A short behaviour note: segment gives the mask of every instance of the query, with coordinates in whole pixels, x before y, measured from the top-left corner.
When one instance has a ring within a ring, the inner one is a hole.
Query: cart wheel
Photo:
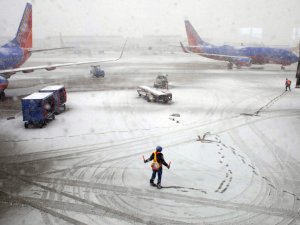
[[[27,130],[29,124],[27,123],[29,122],[25,122],[24,125],[24,126]]]
[[[47,120],[44,120],[39,123],[39,127],[42,128],[47,125]]]
[[[154,100],[154,98],[151,94],[147,94],[147,101],[150,102]]]

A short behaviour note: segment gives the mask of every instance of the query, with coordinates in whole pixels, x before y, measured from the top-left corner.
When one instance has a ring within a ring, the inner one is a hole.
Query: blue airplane
[[[249,67],[253,64],[263,65],[264,64],[280,64],[282,70],[286,66],[298,62],[299,57],[293,52],[289,50],[281,48],[261,47],[251,47],[235,48],[229,45],[217,46],[208,43],[202,40],[192,25],[189,20],[185,20],[185,25],[188,41],[189,46],[185,46],[180,42],[181,47],[185,53],[194,53],[204,57],[222,61],[228,61],[228,69],[232,69],[234,64],[238,68],[245,66]]]
[[[4,90],[8,87],[8,80],[10,76],[18,72],[28,73],[32,72],[36,70],[44,69],[48,71],[53,70],[59,67],[72,66],[77,65],[90,64],[102,62],[117,61],[122,57],[126,42],[124,43],[123,48],[119,57],[114,59],[110,59],[90,61],[77,62],[54,64],[43,65],[28,67],[19,67],[25,63],[32,53],[52,50],[63,49],[68,47],[59,48],[39,49],[32,49],[32,5],[27,2],[24,12],[16,35],[14,39],[1,47],[0,48],[0,100],[3,100],[5,98],[5,94]]]

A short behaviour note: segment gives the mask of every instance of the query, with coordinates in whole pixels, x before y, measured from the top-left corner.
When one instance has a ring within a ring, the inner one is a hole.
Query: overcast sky
[[[300,28],[300,0],[31,0],[33,7],[33,32],[34,38],[42,38],[48,36],[59,35],[60,31],[63,35],[112,35],[133,36],[156,35],[178,35],[185,36],[184,19],[188,18],[202,37],[212,40],[219,40],[219,42],[227,42],[234,41],[241,27],[263,27],[263,41],[270,41],[274,43],[293,42],[293,28]],[[27,1],[21,0],[0,0],[0,27],[2,36],[14,36],[16,32],[20,19]]]

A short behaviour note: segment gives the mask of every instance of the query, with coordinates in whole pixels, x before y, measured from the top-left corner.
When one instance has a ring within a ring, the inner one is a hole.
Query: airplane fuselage
[[[0,48],[0,70],[4,70],[8,69],[17,68],[20,66],[29,58],[30,54],[27,49],[23,49],[17,46],[7,47],[9,46],[4,46]]]
[[[298,62],[298,56],[294,53],[290,51],[285,49],[266,47],[253,47],[235,48],[231,46],[226,45],[222,46],[206,45],[208,46],[190,47],[189,46],[188,50],[195,53],[204,53],[208,55],[202,55],[202,56],[213,59],[225,61],[224,60],[225,57],[219,57],[222,56],[230,56],[243,57],[247,57],[251,59],[251,64],[279,64],[284,66],[294,64],[292,63]]]
[[[192,52],[200,55],[201,56],[217,60],[225,61],[229,62],[228,64],[228,68],[231,69],[234,63],[237,67],[246,66],[251,66],[251,64],[281,64],[283,69],[285,65],[290,65],[298,61],[299,57],[294,53],[290,50],[281,48],[265,47],[246,47],[236,48],[232,46],[227,45],[219,46],[213,45],[209,43],[202,40],[192,25],[189,20],[185,20],[185,25],[188,41],[189,46],[185,47],[182,43],[180,43],[183,50],[186,53]]]

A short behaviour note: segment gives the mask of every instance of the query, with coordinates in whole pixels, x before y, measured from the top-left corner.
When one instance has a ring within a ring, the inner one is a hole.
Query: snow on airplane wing
[[[59,67],[63,67],[79,65],[90,64],[104,62],[108,62],[117,61],[122,58],[122,57],[125,47],[127,41],[125,41],[121,52],[119,57],[114,59],[96,60],[92,61],[76,62],[67,63],[53,64],[44,65],[28,67],[24,67],[12,69],[0,70],[0,74],[6,75],[10,75],[14,74],[18,72],[29,73],[34,71],[37,70],[45,69],[49,71],[52,70],[53,70]]]
[[[31,49],[25,49],[32,53],[47,51],[59,50],[70,49],[74,49],[74,47],[57,47],[59,48],[54,48],[40,49],[35,49],[29,48]]]

